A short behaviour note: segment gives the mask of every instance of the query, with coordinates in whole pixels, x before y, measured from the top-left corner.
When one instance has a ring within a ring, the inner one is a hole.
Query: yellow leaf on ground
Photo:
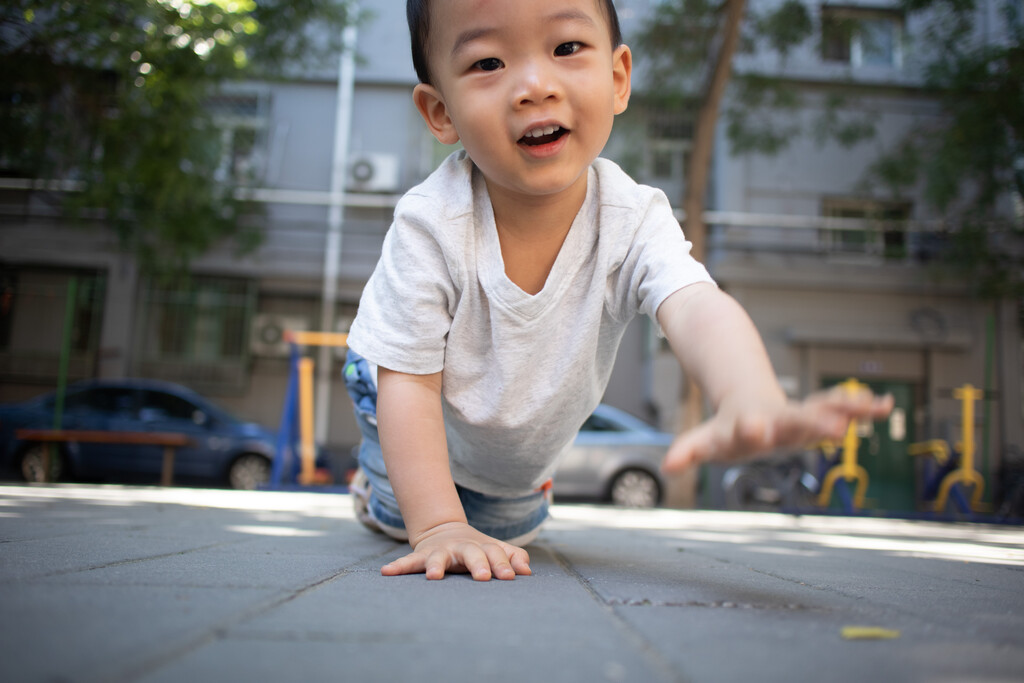
[[[842,638],[848,640],[895,639],[901,637],[901,631],[879,627],[863,626],[848,626],[841,629]]]

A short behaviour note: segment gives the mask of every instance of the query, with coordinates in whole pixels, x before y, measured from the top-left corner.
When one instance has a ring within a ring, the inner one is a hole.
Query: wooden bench
[[[164,447],[162,472],[160,484],[164,486],[172,486],[175,462],[176,449],[194,443],[190,437],[179,433],[81,430],[18,429],[15,437],[23,441],[52,443],[95,443],[137,445],[155,445]],[[49,454],[46,455],[45,471],[49,472]]]

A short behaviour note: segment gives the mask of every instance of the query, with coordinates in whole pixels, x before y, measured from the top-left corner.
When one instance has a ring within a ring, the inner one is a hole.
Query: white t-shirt
[[[399,201],[376,268],[365,288],[348,340],[349,346],[373,364],[409,374],[442,373],[442,400],[452,475],[457,484],[488,495],[511,496],[527,494],[552,476],[560,454],[570,446],[579,428],[602,398],[624,330],[638,311],[654,318],[659,305],[672,293],[695,282],[713,282],[703,265],[694,260],[663,192],[634,182],[614,163],[598,158],[589,170],[587,197],[571,227],[542,290],[531,296],[506,277],[492,209],[484,181],[464,152],[457,152]]]

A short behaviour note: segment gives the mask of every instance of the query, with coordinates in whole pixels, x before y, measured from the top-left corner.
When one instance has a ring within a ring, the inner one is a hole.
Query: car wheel
[[[269,460],[263,456],[254,454],[245,454],[236,459],[229,468],[228,481],[231,488],[243,490],[254,490],[269,482],[271,473],[271,466]]]
[[[26,482],[33,483],[57,482],[63,478],[66,469],[64,457],[59,448],[54,448],[51,454],[49,477],[45,476],[46,451],[51,445],[38,443],[30,446],[21,456],[20,469],[22,476]]]
[[[620,473],[614,478],[610,487],[610,497],[613,504],[621,506],[646,508],[655,507],[659,502],[661,493],[659,484],[656,478],[648,472],[637,469],[630,469]]]

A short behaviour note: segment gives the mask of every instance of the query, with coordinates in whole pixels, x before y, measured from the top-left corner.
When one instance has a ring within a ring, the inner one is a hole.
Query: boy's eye
[[[486,58],[476,62],[473,66],[483,71],[494,71],[500,69],[503,65],[500,59],[494,58]]]
[[[576,53],[582,48],[582,44],[578,41],[570,41],[559,45],[555,50],[554,54],[557,56],[567,56]]]

